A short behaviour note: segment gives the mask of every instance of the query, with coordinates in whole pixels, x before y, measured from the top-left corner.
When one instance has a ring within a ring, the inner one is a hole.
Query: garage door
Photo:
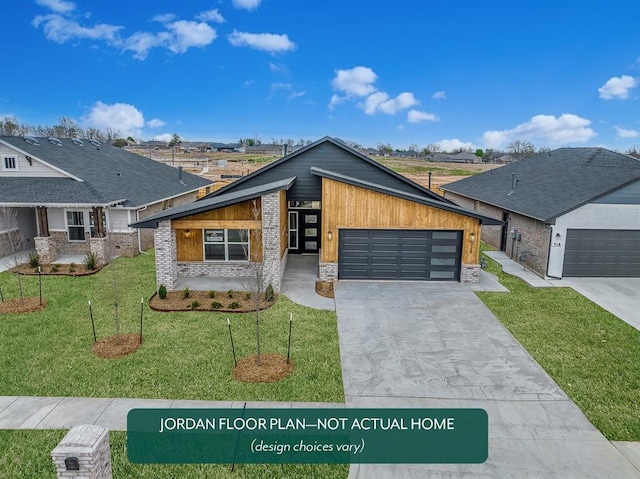
[[[568,277],[640,277],[640,230],[608,230],[568,229],[567,234],[564,261],[563,276]]]
[[[413,280],[459,280],[462,236],[462,231],[406,230],[369,230],[339,229],[339,266],[338,275],[339,279]]]

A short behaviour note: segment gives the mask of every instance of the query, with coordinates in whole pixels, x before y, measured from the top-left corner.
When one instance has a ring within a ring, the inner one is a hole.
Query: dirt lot
[[[173,158],[170,151],[131,150],[134,152],[157,160],[167,164],[182,165],[186,171],[199,175],[223,185],[233,182],[234,178],[222,178],[222,175],[234,175],[245,176],[275,161],[278,157],[237,153],[177,153]],[[431,186],[434,191],[437,187],[463,178],[467,176],[490,170],[502,166],[493,164],[449,163],[433,162],[417,159],[398,159],[382,157],[372,157],[377,161],[423,186],[427,187],[429,182],[427,174],[432,173]]]

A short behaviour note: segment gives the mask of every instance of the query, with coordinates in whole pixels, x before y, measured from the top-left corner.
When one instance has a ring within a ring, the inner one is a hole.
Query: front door
[[[321,233],[320,229],[321,225],[321,210],[296,210],[298,231],[297,233],[298,245],[297,251],[293,250],[290,252],[307,253],[318,253],[320,248]]]

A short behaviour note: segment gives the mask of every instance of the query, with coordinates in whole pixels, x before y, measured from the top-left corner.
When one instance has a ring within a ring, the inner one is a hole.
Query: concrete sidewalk
[[[520,278],[533,287],[554,287],[555,285],[551,281],[546,280],[509,257],[503,251],[483,251],[487,256],[501,265],[504,272]]]
[[[317,408],[321,407],[344,408],[344,403],[290,402],[214,401],[187,400],[143,399],[119,398],[114,399],[106,398],[5,396],[0,396],[0,429],[68,429],[80,424],[96,424],[112,430],[126,431],[127,415],[130,410],[136,408],[169,408],[173,409],[196,408],[241,408],[245,407],[250,408]]]
[[[319,259],[318,255],[311,255],[289,254],[287,262],[287,266],[283,278],[281,292],[295,303],[316,309],[325,310],[335,310],[335,304],[334,299],[321,296],[315,292],[315,283],[318,279],[318,263]]]

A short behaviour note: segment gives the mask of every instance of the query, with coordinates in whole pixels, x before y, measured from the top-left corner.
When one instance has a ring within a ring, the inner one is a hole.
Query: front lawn
[[[47,301],[46,310],[28,314],[0,315],[0,395],[164,398],[169,399],[245,400],[344,402],[335,312],[320,311],[300,306],[281,296],[273,307],[261,313],[261,333],[262,351],[286,355],[289,323],[289,313],[293,313],[292,359],[296,366],[293,373],[278,383],[239,383],[231,378],[233,362],[226,319],[231,320],[238,359],[255,353],[255,324],[253,315],[210,312],[190,312],[164,313],[150,310],[146,304],[155,288],[154,256],[146,253],[135,258],[120,258],[94,275],[82,277],[43,277],[43,293]],[[87,301],[92,301],[98,339],[115,335],[114,306],[117,295],[122,333],[138,332],[140,301],[144,297],[144,344],[134,353],[119,359],[98,359],[92,352],[93,337]],[[18,284],[11,272],[0,273],[0,287],[5,299],[18,296]],[[38,296],[37,277],[23,277],[27,296]]]
[[[343,479],[348,476],[349,466],[320,464],[308,465],[301,464],[265,465],[261,464],[245,465],[236,465],[234,472],[230,472],[230,465],[208,465],[204,464],[186,465],[140,465],[129,463],[126,453],[126,432],[111,432],[110,439],[113,477],[119,479],[142,479],[146,478],[163,479],[183,478],[196,479],[248,478],[253,479],[285,478],[296,479]],[[10,477],[14,479],[56,479],[55,468],[49,454],[68,431],[56,430],[0,430],[0,477]]]
[[[497,275],[501,283],[509,289],[510,293],[477,292],[479,297],[546,371],[583,411],[588,418],[609,440],[640,441],[640,336],[640,332],[570,288],[532,288],[518,278],[503,273],[499,265],[487,257],[487,271]]]

